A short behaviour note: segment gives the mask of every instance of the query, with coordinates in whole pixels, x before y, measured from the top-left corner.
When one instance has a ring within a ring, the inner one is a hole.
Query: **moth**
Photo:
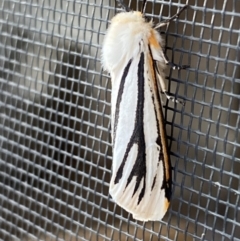
[[[167,142],[164,119],[160,95],[161,92],[165,93],[166,97],[175,102],[180,102],[167,92],[164,81],[164,75],[163,71],[166,65],[168,65],[175,69],[184,69],[190,66],[178,66],[168,61],[163,51],[163,41],[157,29],[161,28],[179,16],[187,6],[182,7],[179,12],[170,18],[156,25],[152,21],[148,21],[144,14],[146,5],[146,0],[143,2],[141,11],[132,11],[120,0],[119,1],[124,11],[119,13],[112,18],[110,26],[107,31],[103,42],[102,51],[102,62],[103,68],[109,72],[111,76],[112,89],[111,102],[111,111],[112,143],[113,153],[112,174],[109,192],[115,202],[129,212],[133,214],[133,218],[141,221],[156,220],[161,220],[167,211],[170,202],[172,181],[171,176],[171,165]]]

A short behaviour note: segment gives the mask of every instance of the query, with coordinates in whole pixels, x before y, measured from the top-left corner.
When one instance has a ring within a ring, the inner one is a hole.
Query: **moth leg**
[[[155,64],[156,68],[154,69],[156,69],[156,73],[159,80],[161,90],[165,95],[167,99],[173,101],[173,102],[182,104],[184,107],[185,103],[185,102],[178,99],[173,95],[172,96],[169,92],[168,94],[166,87],[165,82],[161,74],[160,73],[159,67],[158,66],[156,62]]]
[[[177,65],[171,62],[168,62],[167,65],[168,65],[173,69],[177,69],[178,70],[182,69],[186,69],[190,67],[190,65]]]
[[[121,0],[117,0],[117,1],[120,5],[126,12],[130,12],[132,10]]]
[[[175,19],[177,19],[180,15],[188,6],[189,5],[186,5],[184,6],[174,15],[172,17],[161,22],[154,27],[155,29],[160,28],[166,25]]]
[[[173,63],[168,60],[167,57],[163,51],[161,51],[161,54],[164,61],[166,65],[169,65],[172,69],[176,69],[178,70],[182,69],[186,69],[190,67],[190,65],[180,65],[182,66]]]

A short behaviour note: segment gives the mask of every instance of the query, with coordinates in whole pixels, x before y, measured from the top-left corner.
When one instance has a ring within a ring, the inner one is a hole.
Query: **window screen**
[[[167,136],[173,170],[173,190],[170,208],[162,221],[145,223],[133,220],[132,216],[114,203],[108,193],[112,162],[110,114],[111,90],[111,81],[109,75],[101,69],[101,47],[104,35],[111,19],[120,8],[115,0],[0,0],[0,240],[73,240],[187,240],[240,240],[240,183],[239,179],[240,169],[240,97],[239,47],[240,37],[240,0],[169,0],[149,0],[147,4],[146,15],[156,23],[175,14],[186,2],[190,6],[178,19],[160,31],[166,43],[165,52],[169,60],[177,64],[191,65],[189,69],[178,71],[167,68],[165,72],[168,91],[186,102],[185,107],[169,102],[163,95],[163,109],[165,117]],[[124,1],[133,10],[141,9],[141,1]]]

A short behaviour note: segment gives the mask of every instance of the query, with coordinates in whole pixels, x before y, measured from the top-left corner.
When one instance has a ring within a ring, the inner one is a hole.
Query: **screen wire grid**
[[[166,127],[173,169],[173,192],[170,208],[161,222],[149,222],[145,223],[133,220],[131,215],[114,204],[108,193],[112,161],[110,116],[111,82],[109,75],[101,69],[101,45],[110,20],[119,9],[118,4],[111,0],[33,0],[29,1],[13,0],[0,0],[0,240],[151,240],[240,240],[240,213],[239,202],[240,138],[239,130],[240,122],[239,98],[240,94],[239,58],[240,28],[240,0],[188,0],[189,7],[180,17],[161,32],[166,44],[165,51],[170,61],[179,64],[190,64],[190,69],[180,71],[166,70],[166,81],[169,92],[186,101],[185,109],[164,99],[163,107],[166,121]],[[156,22],[166,19],[175,14],[180,7],[186,4],[186,0],[152,1],[147,2],[146,15]],[[133,9],[140,9],[142,1],[124,0]]]

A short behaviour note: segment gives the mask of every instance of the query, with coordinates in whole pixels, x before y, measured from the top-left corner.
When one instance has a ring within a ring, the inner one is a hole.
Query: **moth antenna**
[[[117,1],[120,5],[126,12],[130,12],[131,11],[129,7],[121,0],[117,0]]]
[[[145,13],[147,0],[143,0],[141,13],[145,14],[143,13]]]

